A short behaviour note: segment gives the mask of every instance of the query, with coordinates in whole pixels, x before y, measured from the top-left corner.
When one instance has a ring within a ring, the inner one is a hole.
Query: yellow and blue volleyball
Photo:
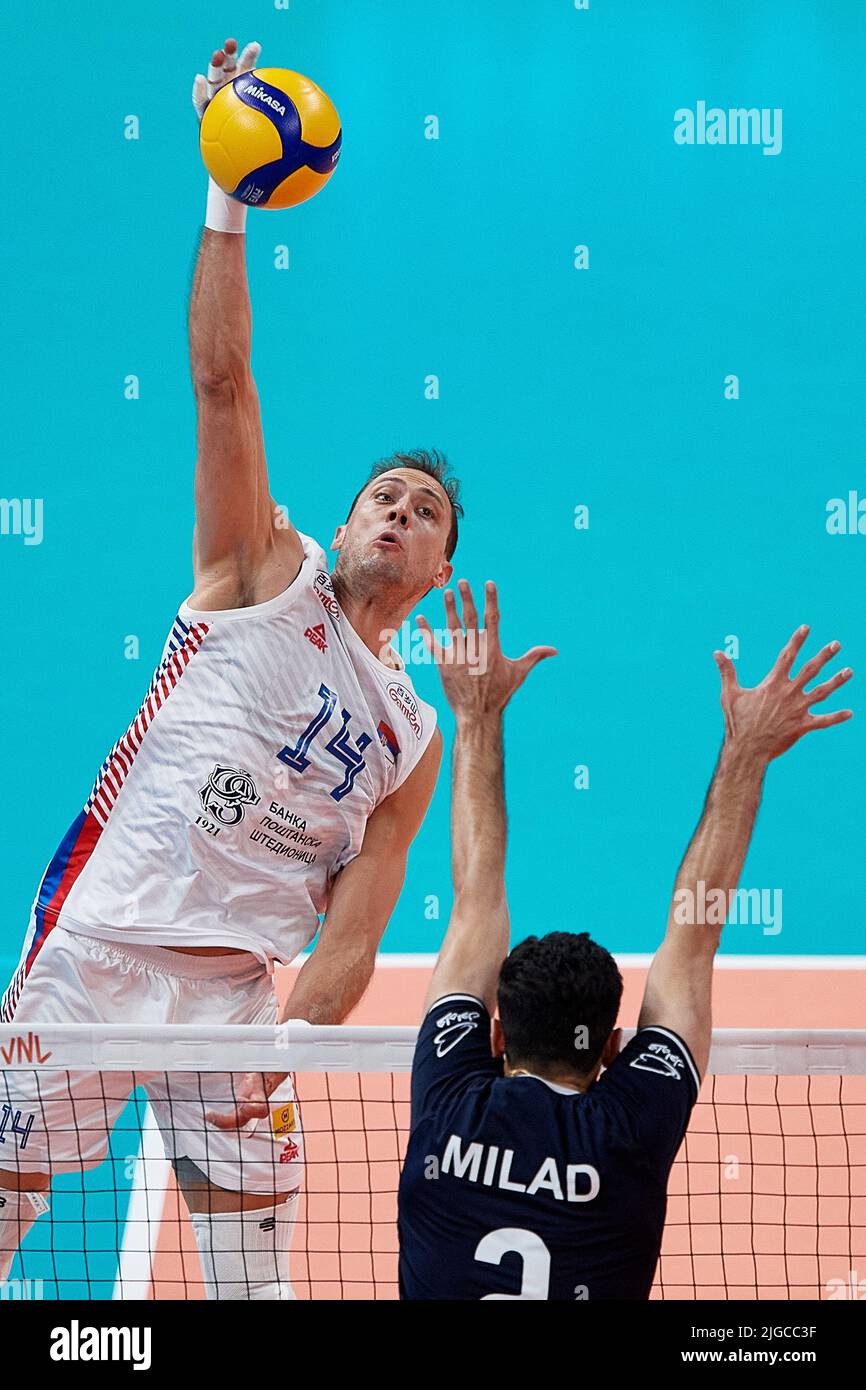
[[[202,158],[210,175],[223,191],[246,205],[274,209],[297,205],[317,193],[331,177],[339,158],[342,138],[339,116],[331,100],[314,82],[297,72],[279,68],[258,68],[242,74],[218,91],[208,105],[201,122],[200,143]]]

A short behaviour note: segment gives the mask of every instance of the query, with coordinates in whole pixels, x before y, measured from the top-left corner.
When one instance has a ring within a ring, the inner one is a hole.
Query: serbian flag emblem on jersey
[[[395,734],[392,728],[383,720],[378,723],[378,736],[386,755],[395,765],[400,752],[399,745]]]

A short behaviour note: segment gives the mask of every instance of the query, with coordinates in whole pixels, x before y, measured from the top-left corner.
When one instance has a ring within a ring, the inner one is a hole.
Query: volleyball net
[[[245,1074],[290,1073],[295,1099],[274,1106],[268,1119],[275,1186],[286,1185],[282,1164],[292,1164],[300,1185],[291,1257],[291,1283],[298,1299],[393,1299],[397,1297],[397,1185],[409,1127],[409,1083],[416,1029],[357,1027],[186,1027],[49,1026],[27,1030],[0,1026],[0,1168],[21,1174],[46,1162],[52,1177],[49,1200],[12,1257],[8,1225],[0,1260],[9,1266],[0,1297],[59,1299],[199,1299],[206,1293],[192,1228],[165,1149],[191,1148],[190,1096],[199,1098],[200,1148],[192,1155],[206,1162],[214,1137],[204,1112],[234,1110]],[[720,1031],[715,1032],[709,1070],[669,1183],[667,1222],[653,1299],[846,1299],[866,1297],[866,1032]],[[242,1149],[239,1145],[239,1187],[246,1191]],[[252,1191],[264,1189],[260,1161]]]

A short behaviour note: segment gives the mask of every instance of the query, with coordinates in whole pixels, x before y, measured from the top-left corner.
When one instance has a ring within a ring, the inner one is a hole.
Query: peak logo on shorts
[[[245,770],[223,765],[216,765],[207,782],[199,793],[201,803],[206,812],[223,825],[236,825],[243,819],[245,807],[257,805],[260,801],[252,777]]]
[[[436,1048],[436,1055],[441,1058],[478,1027],[479,1011],[450,1011],[435,1021],[438,1030],[433,1039]]]
[[[329,574],[325,571],[317,571],[313,583],[314,591],[328,614],[338,621],[341,616],[341,611],[334,595],[333,583]]]
[[[649,1045],[648,1050],[642,1053],[629,1063],[631,1067],[651,1072],[679,1080],[682,1076],[684,1064],[683,1058],[671,1050],[665,1043],[654,1043]]]
[[[406,719],[416,738],[420,741],[423,731],[423,725],[417,700],[411,690],[401,682],[391,682],[387,688],[387,695]]]

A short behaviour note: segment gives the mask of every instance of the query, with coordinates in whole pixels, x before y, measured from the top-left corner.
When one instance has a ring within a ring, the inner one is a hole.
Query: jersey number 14
[[[366,765],[362,755],[372,738],[363,732],[353,741],[348,728],[352,716],[346,709],[341,708],[342,726],[323,747],[346,769],[342,781],[330,791],[331,798],[339,802],[352,791],[357,778]],[[313,741],[328,722],[337,704],[337,694],[324,684],[320,684],[318,693],[322,703],[319,709],[299,738],[294,746],[286,746],[277,755],[278,759],[302,774],[310,764],[307,754]]]

